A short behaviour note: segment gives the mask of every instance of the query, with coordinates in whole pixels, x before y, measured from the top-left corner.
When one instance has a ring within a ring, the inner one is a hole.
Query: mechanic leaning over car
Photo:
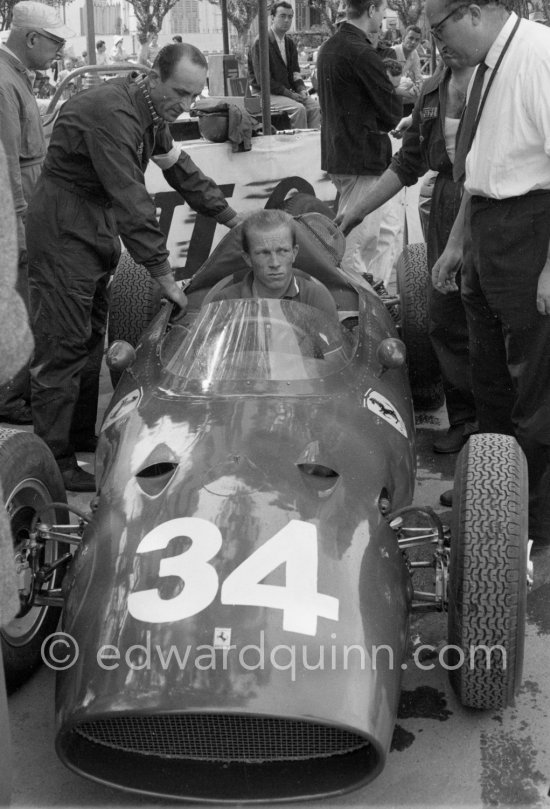
[[[461,203],[463,183],[453,181],[453,167],[456,134],[465,103],[466,91],[474,69],[452,54],[444,54],[445,68],[425,82],[412,116],[412,122],[405,132],[402,147],[376,185],[351,207],[335,218],[345,234],[405,186],[412,186],[430,169],[438,172],[431,200],[427,239],[427,263],[430,272],[445,246]],[[476,414],[469,360],[469,340],[465,313],[459,289],[445,294],[428,284],[428,304],[430,337],[441,371],[450,428],[446,434],[434,441],[433,450],[442,453],[458,452],[471,434],[477,431]],[[410,119],[406,118],[397,126],[401,132]]]
[[[94,451],[100,366],[108,307],[107,282],[120,257],[119,235],[135,262],[143,264],[159,284],[164,295],[184,310],[187,302],[169,264],[166,240],[158,225],[155,206],[145,186],[144,172],[151,158],[160,166],[167,181],[194,209],[231,228],[240,220],[212,179],[204,175],[185,152],[173,143],[167,124],[188,109],[206,83],[207,63],[201,51],[188,44],[170,44],[160,51],[150,74],[121,77],[70,98],[62,107],[54,127],[41,178],[28,210],[28,236],[30,313],[36,348],[31,370],[31,405],[35,431],[53,451],[68,491],[95,491],[94,477],[79,468],[74,451]],[[86,391],[80,384],[86,367]]]
[[[7,155],[9,178],[15,203],[19,257],[18,263],[17,290],[27,304],[28,297],[28,277],[26,235],[25,223],[28,203],[40,174],[46,151],[46,144],[39,110],[33,91],[36,70],[48,70],[59,54],[67,37],[74,33],[62,23],[54,8],[32,0],[24,0],[14,5],[10,30],[6,43],[0,45],[0,139]],[[29,367],[26,363],[13,377],[0,387],[0,420],[16,424],[31,424]]]

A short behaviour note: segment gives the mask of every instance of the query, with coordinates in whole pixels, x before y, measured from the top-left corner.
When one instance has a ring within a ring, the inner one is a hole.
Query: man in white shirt
[[[420,59],[418,52],[418,47],[422,38],[422,30],[416,26],[410,25],[406,30],[402,43],[392,46],[396,55],[396,59],[402,65],[402,75],[401,80],[395,92],[402,97],[404,104],[414,105],[420,93],[423,82]],[[404,106],[404,115],[409,112]]]
[[[465,192],[462,207],[444,252],[434,267],[432,279],[441,292],[453,288],[455,274],[463,259],[462,294],[468,318],[473,381],[480,431],[515,435],[527,456],[530,494],[529,535],[537,544],[550,542],[550,58],[550,29],[517,17],[497,2],[471,4],[428,0],[425,13],[440,47],[466,58],[469,64],[479,66],[470,85],[469,108],[476,114],[466,112],[457,144],[455,169],[465,165]],[[468,131],[468,118],[478,126]]]
[[[119,63],[124,62],[129,60],[129,57],[123,46],[124,45],[123,36],[119,36],[114,39],[113,48],[111,49],[110,58],[111,63]]]

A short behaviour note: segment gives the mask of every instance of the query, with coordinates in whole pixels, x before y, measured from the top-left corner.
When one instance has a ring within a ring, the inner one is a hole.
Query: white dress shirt
[[[472,194],[501,199],[523,195],[533,190],[550,189],[550,28],[522,19],[497,72],[488,94],[471,148],[466,160],[466,189]],[[512,13],[484,59],[487,66],[484,85],[485,89],[502,50],[518,17]]]
[[[281,56],[286,66],[287,62],[286,52],[285,35],[279,37],[274,31],[273,33],[281,54]]]

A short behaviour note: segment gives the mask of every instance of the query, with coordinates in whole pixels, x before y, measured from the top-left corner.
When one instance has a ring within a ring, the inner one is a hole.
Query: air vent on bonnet
[[[207,801],[224,802],[279,800],[337,794],[371,780],[382,767],[382,754],[368,739],[344,728],[301,720],[240,714],[203,713],[109,716],[79,723],[72,727],[63,729],[57,739],[58,753],[70,768],[104,783],[151,795],[178,797]]]
[[[150,496],[156,496],[164,489],[172,478],[177,468],[178,464],[174,462],[167,462],[163,461],[154,463],[147,466],[142,469],[136,474],[136,478],[141,489]]]

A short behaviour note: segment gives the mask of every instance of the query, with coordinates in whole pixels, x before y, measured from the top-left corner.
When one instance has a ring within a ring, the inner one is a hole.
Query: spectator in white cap
[[[19,258],[17,289],[24,300],[28,302],[27,281],[28,274],[25,229],[25,220],[28,202],[41,170],[46,148],[39,111],[33,91],[36,70],[48,70],[61,51],[67,38],[75,34],[63,24],[53,7],[31,0],[24,0],[14,5],[11,27],[7,41],[0,46],[0,137],[7,156],[9,174],[16,209]],[[6,384],[0,387],[0,420],[18,424],[31,423],[31,415],[29,406],[30,388],[28,368],[26,367]]]
[[[129,57],[127,53],[123,47],[123,36],[117,36],[114,40],[113,48],[111,49],[110,58],[111,63],[118,63],[128,61]]]

